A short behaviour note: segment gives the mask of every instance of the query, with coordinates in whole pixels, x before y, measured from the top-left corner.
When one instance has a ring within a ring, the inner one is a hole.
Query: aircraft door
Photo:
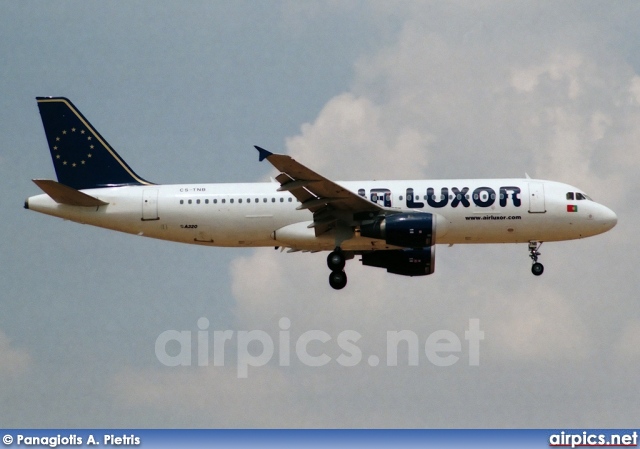
[[[144,189],[142,197],[142,220],[145,221],[159,220],[158,213],[158,189]]]
[[[544,183],[534,182],[528,183],[529,187],[529,213],[546,213],[545,199],[544,188]]]

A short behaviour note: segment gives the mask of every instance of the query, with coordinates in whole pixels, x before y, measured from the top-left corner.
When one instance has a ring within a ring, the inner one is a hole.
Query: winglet
[[[259,160],[260,162],[272,155],[273,153],[270,152],[258,146],[253,146],[258,150],[259,154]]]

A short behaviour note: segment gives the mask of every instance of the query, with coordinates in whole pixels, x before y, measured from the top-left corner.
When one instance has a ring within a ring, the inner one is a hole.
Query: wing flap
[[[62,204],[73,206],[90,207],[97,207],[110,204],[106,202],[60,183],[52,180],[38,179],[33,179],[33,182],[56,202]]]

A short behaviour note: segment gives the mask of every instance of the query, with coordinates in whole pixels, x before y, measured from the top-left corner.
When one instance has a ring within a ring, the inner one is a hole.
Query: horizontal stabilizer
[[[94,197],[55,181],[42,179],[34,179],[33,182],[56,202],[62,204],[73,206],[92,207],[97,207],[109,204]]]

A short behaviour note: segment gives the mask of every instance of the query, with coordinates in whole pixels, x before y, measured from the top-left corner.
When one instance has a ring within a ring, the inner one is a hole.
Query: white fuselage
[[[331,250],[336,247],[337,236],[333,230],[317,238],[309,226],[314,218],[309,210],[295,210],[300,204],[290,192],[277,192],[279,183],[265,183],[158,185],[113,187],[82,191],[109,204],[98,207],[83,207],[58,204],[46,194],[30,197],[26,205],[29,209],[78,222],[138,235],[185,243],[215,246],[240,247],[283,246],[301,250]],[[582,238],[606,232],[615,225],[617,218],[609,208],[588,199],[567,200],[567,192],[578,193],[579,189],[562,183],[529,179],[500,179],[472,180],[359,181],[337,182],[342,186],[383,206],[408,211],[430,212],[437,215],[436,244],[487,243],[514,243],[534,241],[556,241]],[[356,229],[349,235],[341,234],[339,243],[344,250],[359,251],[390,248],[384,241],[361,237]]]

